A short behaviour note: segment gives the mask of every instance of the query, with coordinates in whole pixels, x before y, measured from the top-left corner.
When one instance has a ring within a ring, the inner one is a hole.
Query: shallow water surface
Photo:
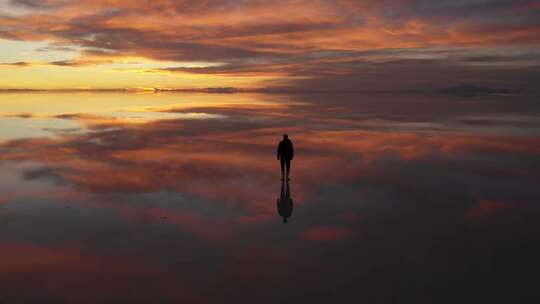
[[[78,94],[27,93],[0,95],[0,303],[352,303],[527,303],[539,299],[533,274],[539,273],[540,133],[540,104],[535,96],[491,96],[470,98],[423,94],[313,94],[278,95],[242,94]],[[283,133],[288,133],[296,147],[290,183],[282,185],[275,148]],[[280,208],[287,218],[278,215],[278,199],[293,202]]]

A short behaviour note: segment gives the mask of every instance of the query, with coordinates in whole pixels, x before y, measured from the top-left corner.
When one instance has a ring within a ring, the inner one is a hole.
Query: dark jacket
[[[277,157],[281,159],[288,160],[292,160],[294,156],[294,150],[292,142],[288,139],[283,139],[279,144],[277,150]]]

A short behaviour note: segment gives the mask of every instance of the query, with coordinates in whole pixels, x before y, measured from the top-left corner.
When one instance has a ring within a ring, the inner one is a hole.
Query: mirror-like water
[[[493,96],[468,98],[439,95],[354,94],[284,95],[218,94],[1,94],[0,107],[0,303],[48,302],[53,303],[341,303],[355,298],[360,303],[463,303],[517,302],[533,299],[536,282],[528,277],[540,270],[538,238],[540,202],[540,104],[535,96]],[[296,146],[289,185],[282,185],[275,147],[285,132]]]

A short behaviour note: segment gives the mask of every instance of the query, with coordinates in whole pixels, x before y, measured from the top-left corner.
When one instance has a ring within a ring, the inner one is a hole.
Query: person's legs
[[[292,160],[288,159],[286,161],[287,177],[288,179],[289,177],[290,169],[291,161]]]
[[[285,167],[285,160],[282,158],[280,159],[281,167],[282,179],[285,175],[284,171]]]

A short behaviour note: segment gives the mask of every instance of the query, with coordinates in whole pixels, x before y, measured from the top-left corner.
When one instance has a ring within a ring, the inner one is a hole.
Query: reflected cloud
[[[316,303],[322,302],[314,291],[330,286],[344,289],[335,297],[345,301],[359,281],[366,282],[365,298],[376,299],[387,291],[388,280],[419,272],[418,282],[445,285],[449,279],[462,283],[464,270],[492,266],[486,258],[486,247],[504,265],[514,265],[516,259],[506,255],[510,248],[529,247],[537,225],[540,146],[534,118],[539,114],[535,106],[525,113],[520,110],[534,102],[526,97],[464,99],[438,95],[332,94],[250,95],[254,104],[248,105],[244,95],[215,95],[170,94],[137,96],[130,94],[141,111],[158,114],[157,118],[134,124],[113,114],[101,115],[111,106],[95,110],[96,101],[81,105],[79,110],[67,110],[50,99],[51,111],[26,112],[24,98],[19,99],[21,106],[8,109],[18,117],[0,117],[2,121],[18,119],[27,123],[44,120],[80,122],[80,132],[67,132],[46,137],[26,133],[0,142],[1,217],[0,248],[9,255],[10,274],[0,278],[15,289],[28,290],[21,277],[46,277],[63,288],[71,286],[68,274],[82,282],[109,274],[112,284],[91,284],[98,300],[152,280],[147,295],[163,294],[163,302],[197,302],[174,288],[179,285],[204,296],[205,300],[231,299],[248,288],[250,295],[271,294],[271,301],[281,302],[286,295],[273,295],[259,279],[261,272],[273,288],[290,286],[292,281]],[[276,199],[279,166],[275,161],[275,144],[285,132],[295,139],[295,165],[294,194],[284,182]],[[492,288],[494,273],[475,270],[465,283],[482,282]],[[41,295],[61,295],[44,287],[27,293],[29,301]],[[527,251],[519,267],[534,265],[533,251]],[[472,119],[497,125],[497,132],[489,131]],[[421,299],[425,290],[410,290],[410,298]],[[338,276],[347,284],[342,288],[327,279]],[[25,266],[17,257],[40,256]],[[288,221],[288,226],[276,222],[276,212]],[[194,120],[182,114],[207,113]],[[208,99],[207,104],[197,105],[192,98]],[[64,300],[77,299],[78,288]],[[159,117],[161,113],[180,114],[175,117]],[[518,291],[520,287],[510,282],[508,289]],[[433,288],[435,299],[444,297]],[[306,284],[304,278],[317,279]],[[451,285],[462,291],[462,285]]]
[[[243,201],[261,205],[263,200],[256,193],[271,193],[265,183],[273,178],[275,169],[265,161],[271,144],[279,132],[275,125],[287,125],[302,146],[303,158],[299,166],[303,176],[299,180],[301,197],[306,194],[305,190],[321,183],[307,176],[327,176],[332,183],[358,177],[360,172],[377,171],[381,161],[417,162],[437,158],[453,158],[461,155],[470,157],[490,153],[502,158],[520,155],[534,159],[540,152],[536,138],[462,134],[457,133],[429,135],[403,131],[399,132],[384,130],[355,130],[362,126],[355,123],[356,117],[334,118],[334,108],[326,109],[326,116],[320,112],[322,106],[316,103],[309,107],[302,103],[297,105],[290,104],[286,107],[249,107],[232,105],[225,107],[188,108],[171,111],[183,113],[203,112],[219,116],[214,119],[204,116],[199,119],[191,120],[184,117],[133,124],[121,119],[112,119],[91,114],[57,114],[54,118],[84,121],[91,132],[68,134],[46,140],[41,138],[9,141],[2,144],[3,154],[0,158],[5,161],[34,161],[43,163],[43,167],[33,172],[28,172],[26,176],[49,178],[93,192],[103,193],[126,192],[142,192],[168,190],[185,191],[212,199],[228,202]],[[233,184],[240,184],[244,176],[259,176],[250,186],[250,190],[214,183],[219,180],[226,180]],[[330,129],[345,129],[332,131],[315,129],[323,123]],[[286,113],[300,113],[303,117],[301,123],[296,116]],[[344,169],[337,173],[332,169],[347,164]],[[225,163],[223,151],[227,153]]]

